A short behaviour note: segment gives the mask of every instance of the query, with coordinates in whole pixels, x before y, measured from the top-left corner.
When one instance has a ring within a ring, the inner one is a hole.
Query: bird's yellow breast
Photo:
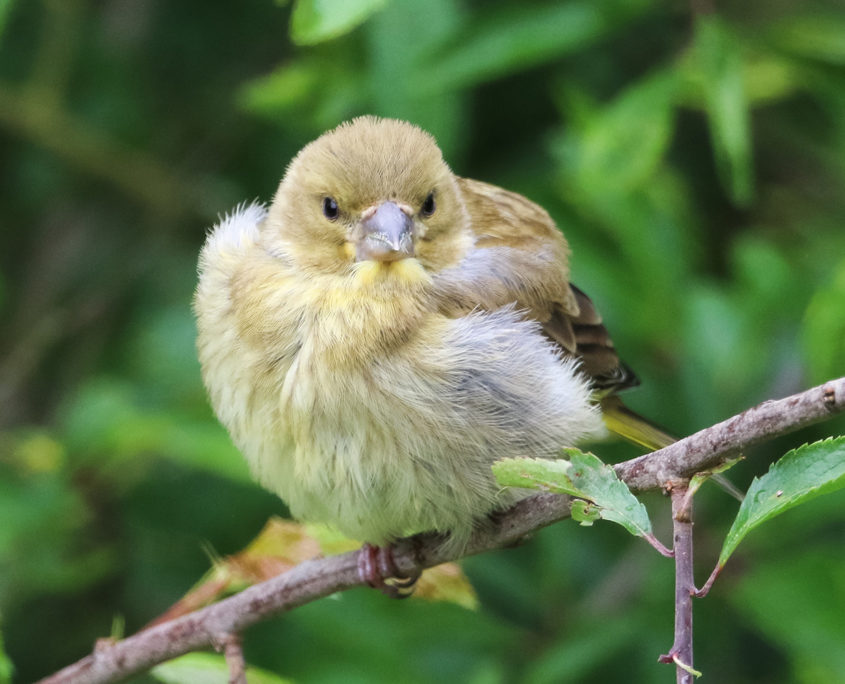
[[[419,327],[425,315],[432,308],[427,296],[430,279],[421,265],[415,259],[406,259],[390,264],[363,262],[357,264],[350,274],[342,276],[333,275],[299,279],[284,305],[305,312],[300,332],[303,344],[320,363],[327,363],[330,371],[336,368],[364,365],[396,348],[409,338]]]
[[[386,263],[375,261],[362,261],[354,265],[353,280],[359,288],[366,288],[378,284],[383,284],[390,287],[391,283],[399,288],[412,287],[423,285],[430,285],[431,277],[416,258],[408,258]]]

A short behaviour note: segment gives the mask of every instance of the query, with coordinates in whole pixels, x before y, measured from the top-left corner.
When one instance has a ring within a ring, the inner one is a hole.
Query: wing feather
[[[458,182],[469,213],[475,238],[474,248],[459,265],[440,274],[435,280],[441,296],[441,309],[451,315],[459,315],[478,308],[492,310],[514,302],[542,325],[544,332],[565,354],[579,358],[595,389],[607,394],[639,384],[635,374],[620,359],[599,313],[587,295],[569,282],[568,245],[548,213],[541,207],[522,196],[493,185],[461,177]]]

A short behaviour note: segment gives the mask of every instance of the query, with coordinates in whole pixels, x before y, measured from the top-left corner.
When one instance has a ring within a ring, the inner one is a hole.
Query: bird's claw
[[[413,592],[420,575],[418,571],[410,576],[403,575],[397,567],[394,560],[391,546],[378,547],[365,542],[360,551],[358,557],[358,571],[360,579],[371,587],[378,589],[387,596],[393,598],[408,598]]]

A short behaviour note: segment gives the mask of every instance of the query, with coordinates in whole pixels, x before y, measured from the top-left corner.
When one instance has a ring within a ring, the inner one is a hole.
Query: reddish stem
[[[687,497],[687,483],[671,487],[672,504],[674,551],[676,570],[675,601],[675,630],[673,646],[668,654],[660,656],[659,662],[676,664],[676,684],[693,684],[693,625],[692,602],[695,591],[693,569],[692,499]]]
[[[702,598],[708,594],[713,584],[721,572],[724,566],[720,564],[717,564],[709,577],[703,587],[695,592],[694,595],[697,598]]]

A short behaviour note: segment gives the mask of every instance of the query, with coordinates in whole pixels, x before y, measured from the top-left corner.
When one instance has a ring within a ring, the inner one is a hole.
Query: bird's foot
[[[415,585],[420,575],[418,571],[410,576],[403,575],[397,567],[393,555],[393,550],[390,545],[381,547],[365,543],[359,552],[358,561],[358,571],[360,579],[371,587],[376,588],[386,595],[392,598],[407,598],[413,593]]]

